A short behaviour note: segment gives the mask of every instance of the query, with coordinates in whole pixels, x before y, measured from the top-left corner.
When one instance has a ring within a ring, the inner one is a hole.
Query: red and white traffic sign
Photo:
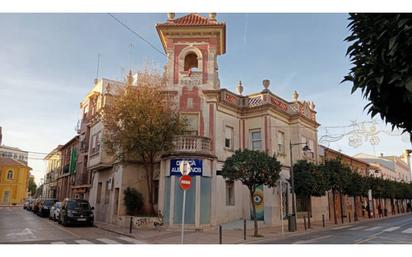
[[[188,175],[184,175],[180,177],[179,183],[182,190],[187,190],[191,188],[192,182],[192,178]]]

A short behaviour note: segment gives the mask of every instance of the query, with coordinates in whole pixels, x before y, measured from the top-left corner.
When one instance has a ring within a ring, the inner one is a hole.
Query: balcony
[[[179,137],[174,138],[173,143],[175,147],[173,152],[178,153],[184,153],[205,154],[212,155],[211,144],[211,139],[206,137],[196,136],[179,136]]]

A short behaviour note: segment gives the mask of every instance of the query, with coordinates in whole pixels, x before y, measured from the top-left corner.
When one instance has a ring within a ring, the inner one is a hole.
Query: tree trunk
[[[258,235],[258,226],[256,214],[256,210],[254,198],[254,193],[251,189],[250,191],[250,197],[252,206],[252,210],[254,222],[254,236],[257,237]]]
[[[336,198],[335,192],[336,191],[332,190],[333,202],[333,207],[334,219],[334,223],[337,224],[337,220],[336,209],[336,205],[335,196]]]
[[[340,202],[341,216],[341,220],[342,224],[344,224],[343,205],[343,197],[342,192],[339,192],[340,196]]]
[[[152,158],[151,157],[148,163],[147,159],[143,156],[142,155],[143,158],[144,166],[146,174],[146,180],[148,196],[147,196],[149,200],[149,210],[150,214],[154,214],[155,213],[154,209],[153,198],[153,166],[154,166]]]
[[[354,200],[354,221],[358,221],[357,207],[356,202],[356,195],[353,196]]]

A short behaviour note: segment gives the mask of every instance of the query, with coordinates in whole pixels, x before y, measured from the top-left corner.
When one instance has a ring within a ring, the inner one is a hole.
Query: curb
[[[125,236],[136,239],[136,237],[134,237],[134,236],[130,234],[117,231],[113,229],[107,228],[103,226],[97,225],[95,223],[95,227],[100,229],[114,233]]]

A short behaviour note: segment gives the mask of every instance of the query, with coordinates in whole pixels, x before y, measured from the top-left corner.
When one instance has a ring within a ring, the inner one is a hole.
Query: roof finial
[[[169,13],[168,14],[168,21],[170,21],[174,20],[175,16],[175,13],[171,13],[173,12]]]
[[[209,13],[208,17],[209,15],[209,20],[214,21],[216,21],[216,13]]]
[[[292,95],[292,100],[296,102],[297,102],[299,97],[299,93],[295,90]]]
[[[238,94],[241,95],[242,95],[243,92],[243,88],[242,83],[240,80],[236,88]]]
[[[270,84],[270,80],[266,80],[268,79],[264,80],[263,81],[262,83],[264,87],[264,91],[268,91],[269,86]]]

